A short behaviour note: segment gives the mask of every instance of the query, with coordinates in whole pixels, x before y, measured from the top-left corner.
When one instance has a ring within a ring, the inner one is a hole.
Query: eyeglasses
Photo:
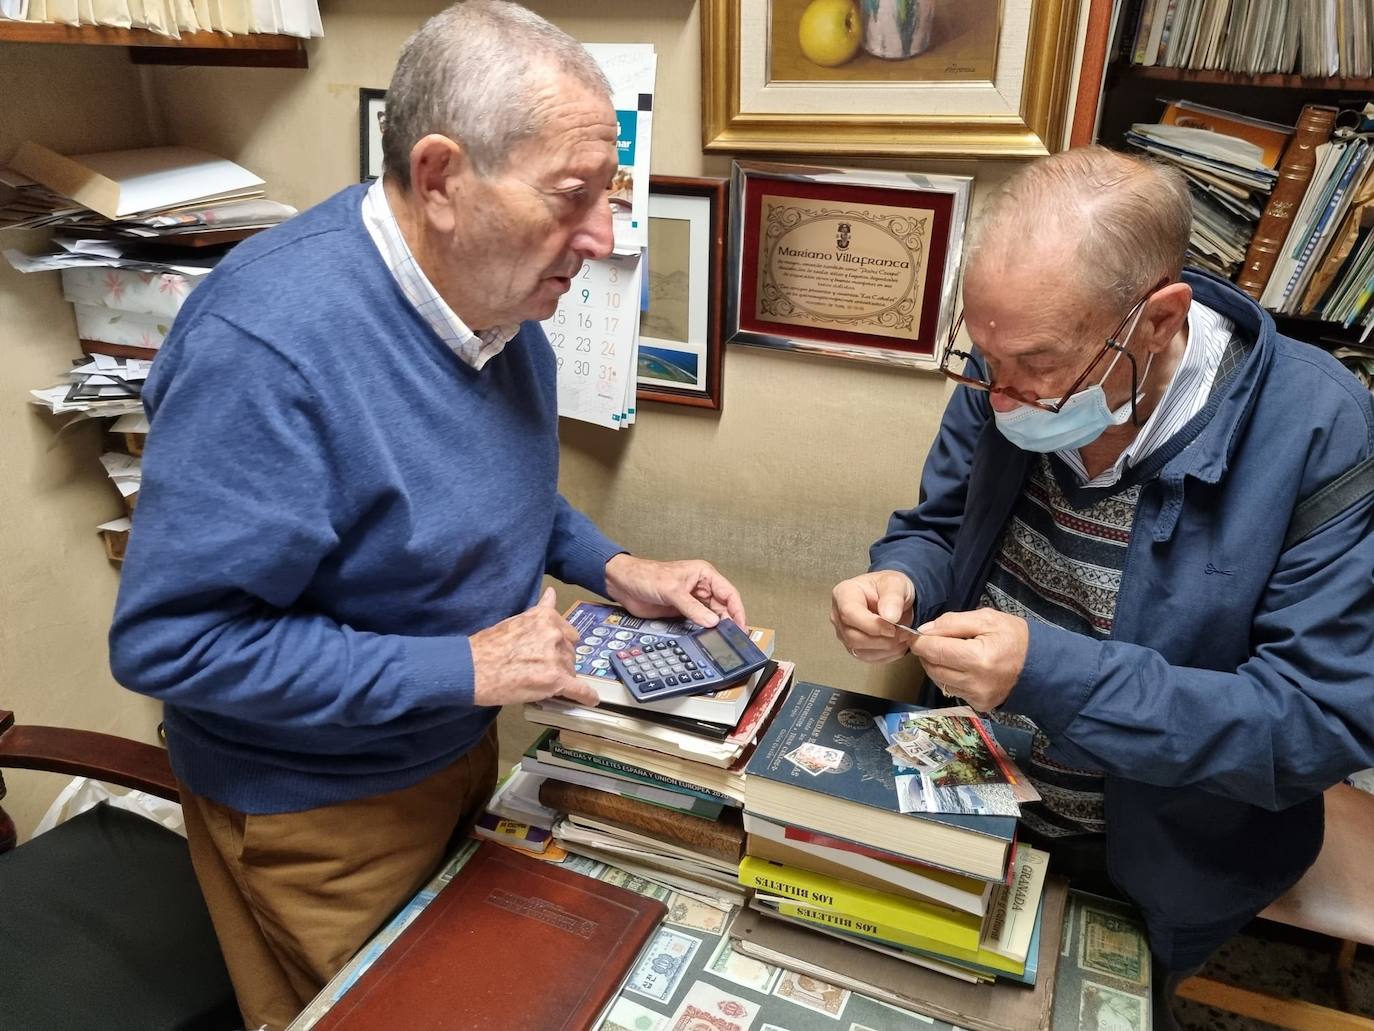
[[[1154,293],[1169,283],[1167,276],[1154,286],[1131,307],[1090,363],[1058,400],[1051,401],[1029,396],[1010,386],[999,386],[985,380],[964,375],[951,369],[948,364],[955,355],[969,362],[972,357],[969,353],[955,348],[954,344],[965,316],[962,310],[955,321],[938,368],[949,379],[968,388],[1005,396],[1017,402],[1056,414],[1092,373],[1109,351],[1116,350],[1129,360],[1131,375],[1131,390],[1132,422],[1136,424],[1135,400],[1138,393],[1138,379],[1136,359],[1119,341],[1123,331]]]

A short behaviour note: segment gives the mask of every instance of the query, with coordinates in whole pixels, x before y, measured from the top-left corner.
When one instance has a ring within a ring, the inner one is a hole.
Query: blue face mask
[[[1056,413],[1030,405],[1020,405],[1008,412],[994,411],[994,418],[998,429],[1006,439],[1022,450],[1043,453],[1082,448],[1097,440],[1109,427],[1123,424],[1130,416],[1132,401],[1128,401],[1114,412],[1109,408],[1102,385],[1123,353],[1119,351],[1098,383],[1077,392],[1067,398]],[[1151,353],[1138,387],[1142,386],[1153,362]],[[1135,402],[1139,403],[1143,396],[1143,391],[1137,393]]]

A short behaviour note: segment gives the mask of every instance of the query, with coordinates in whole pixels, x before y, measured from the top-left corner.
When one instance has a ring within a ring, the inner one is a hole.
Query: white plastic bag
[[[34,836],[41,834],[102,802],[153,820],[185,838],[183,814],[180,804],[143,792],[134,790],[118,794],[102,782],[83,777],[73,779],[59,794],[35,828]]]

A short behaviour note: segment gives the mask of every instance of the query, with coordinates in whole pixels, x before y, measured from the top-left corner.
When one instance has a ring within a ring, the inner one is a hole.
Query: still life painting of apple
[[[769,16],[769,82],[865,82],[888,83],[949,81],[992,81],[995,71],[1002,0],[771,0]]]

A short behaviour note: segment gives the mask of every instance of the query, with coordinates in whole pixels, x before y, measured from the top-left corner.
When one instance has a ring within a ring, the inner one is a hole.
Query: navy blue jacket
[[[1003,709],[1029,715],[1046,732],[1063,762],[1104,771],[1109,873],[1147,917],[1154,953],[1175,969],[1198,962],[1233,929],[1286,890],[1314,860],[1323,839],[1322,791],[1374,759],[1374,498],[1363,499],[1288,550],[1283,543],[1297,503],[1374,453],[1374,400],[1352,375],[1319,348],[1283,338],[1256,303],[1221,279],[1189,272],[1186,276],[1198,301],[1228,317],[1253,347],[1240,369],[1208,401],[1209,420],[1196,438],[1142,488],[1109,641],[1101,641],[1032,621],[1025,667]],[[916,623],[974,606],[1033,456],[1011,445],[995,428],[987,393],[956,388],[925,467],[918,507],[892,515],[887,534],[871,550],[872,568],[902,570],[916,586]]]

